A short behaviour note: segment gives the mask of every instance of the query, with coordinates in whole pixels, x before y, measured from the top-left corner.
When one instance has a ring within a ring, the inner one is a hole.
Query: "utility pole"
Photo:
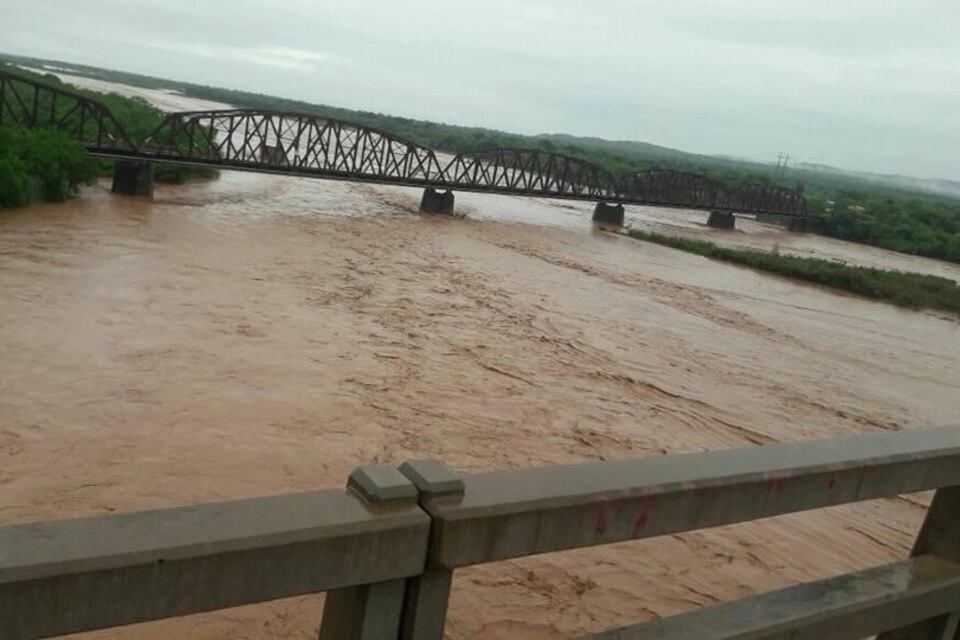
[[[777,153],[776,164],[774,175],[775,179],[781,179],[785,176],[790,156],[788,152],[781,151]]]

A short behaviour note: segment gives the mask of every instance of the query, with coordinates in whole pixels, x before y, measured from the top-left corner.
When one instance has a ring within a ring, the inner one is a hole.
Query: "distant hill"
[[[846,170],[823,164],[809,163],[799,163],[794,167],[820,172],[844,175],[902,189],[924,191],[956,198],[960,198],[960,181],[940,179],[927,179],[895,174],[883,174],[870,172]]]

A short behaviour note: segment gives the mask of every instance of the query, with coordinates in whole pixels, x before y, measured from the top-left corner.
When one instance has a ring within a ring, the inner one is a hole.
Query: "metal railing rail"
[[[21,640],[131,623],[327,590],[320,639],[442,639],[453,570],[474,564],[707,528],[800,511],[938,488],[910,560],[599,634],[596,638],[640,639],[855,638],[883,631],[882,639],[931,638],[954,640],[960,607],[960,426],[877,434],[695,454],[458,475],[438,461],[413,461],[398,468],[361,467],[351,475],[347,491],[326,491],[77,520],[0,527],[0,637]]]

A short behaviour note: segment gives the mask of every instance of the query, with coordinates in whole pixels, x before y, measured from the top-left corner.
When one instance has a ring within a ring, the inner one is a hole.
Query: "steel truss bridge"
[[[143,141],[132,138],[105,105],[82,94],[43,84],[0,69],[0,124],[26,128],[52,128],[65,132],[94,155],[113,159],[203,166],[215,168],[439,189],[717,211],[807,217],[807,202],[800,192],[768,184],[756,184],[734,188],[700,174],[656,169],[616,175],[586,160],[538,149],[502,148],[447,156],[381,129],[317,115],[250,109],[235,109],[170,113]]]

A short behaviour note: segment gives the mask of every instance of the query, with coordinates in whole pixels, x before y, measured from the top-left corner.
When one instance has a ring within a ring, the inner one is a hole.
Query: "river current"
[[[464,471],[719,449],[949,423],[960,415],[960,322],[944,314],[911,311],[744,269],[592,229],[589,204],[456,193],[459,217],[419,216],[417,190],[226,172],[217,181],[158,187],[153,201],[115,197],[100,183],[65,204],[32,206],[0,215],[0,523],[80,516],[340,486],[355,465],[435,456]],[[908,553],[928,496],[909,496],[640,542],[499,563],[457,572],[448,628],[450,638],[563,638],[900,558]],[[960,278],[959,267],[740,220],[734,233],[707,229],[703,213],[630,207],[628,224],[737,244]],[[90,634],[99,638],[315,638],[323,597],[308,597]],[[204,108],[210,105],[167,93],[151,98],[166,109]]]

